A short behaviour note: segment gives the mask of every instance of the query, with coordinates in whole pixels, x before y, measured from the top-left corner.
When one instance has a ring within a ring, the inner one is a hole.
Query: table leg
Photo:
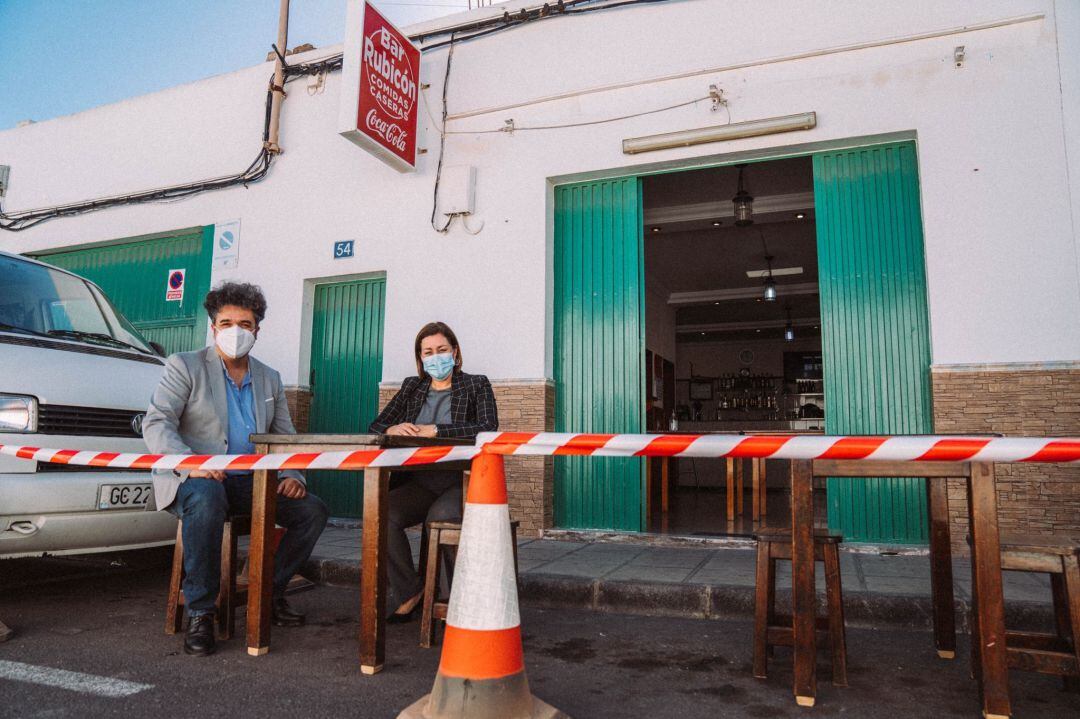
[[[972,542],[973,593],[976,598],[975,615],[978,643],[976,650],[978,661],[978,675],[983,705],[983,716],[992,719],[1011,716],[1008,686],[1008,669],[1004,619],[1004,605],[995,477],[993,465],[986,463],[972,463],[968,489]]]
[[[934,639],[939,658],[955,659],[955,612],[947,486],[947,478],[927,478],[927,496],[930,526],[929,530]]]
[[[759,521],[761,516],[760,497],[760,464],[761,460],[755,458],[751,460],[752,464],[752,484],[751,488],[752,496],[752,519],[755,523]]]
[[[646,483],[646,508],[647,524],[651,526],[654,508],[653,495],[653,489],[654,485],[652,475],[652,457],[646,457],[644,463]]]
[[[360,592],[361,596],[360,617],[360,657],[361,673],[368,675],[377,673],[383,669],[385,655],[385,624],[386,614],[387,572],[385,560],[387,548],[388,488],[389,470],[381,468],[367,468],[364,473],[363,519]]]
[[[247,653],[255,657],[269,652],[271,625],[271,607],[274,560],[274,538],[278,476],[276,471],[258,470],[253,473],[253,497],[252,501],[249,555],[247,617]],[[267,445],[257,445],[256,453],[264,454],[268,452]]]
[[[760,498],[759,502],[761,519],[762,523],[765,523],[767,516],[767,460],[763,458],[758,459],[760,470]]]
[[[792,603],[794,658],[794,692],[798,706],[813,706],[816,698],[816,597],[814,543],[814,515],[812,485],[812,461],[798,460],[791,463],[792,559]]]
[[[735,518],[735,499],[734,476],[734,459],[730,457],[726,459],[726,489],[727,511],[727,522],[733,522]]]
[[[661,511],[666,515],[669,511],[669,471],[670,459],[666,457],[660,458],[661,468]]]
[[[743,514],[744,508],[744,485],[745,481],[744,472],[744,460],[740,458],[735,461],[736,502],[736,513],[740,518]]]

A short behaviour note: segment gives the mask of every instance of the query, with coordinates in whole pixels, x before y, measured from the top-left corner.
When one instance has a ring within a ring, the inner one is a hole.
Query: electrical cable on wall
[[[79,215],[94,211],[118,206],[142,204],[150,202],[173,202],[209,191],[242,185],[246,187],[266,177],[275,156],[264,147],[246,169],[236,174],[180,185],[115,196],[48,208],[6,214],[0,207],[0,229],[15,232],[25,230],[52,219]],[[316,62],[293,65],[285,64],[286,83],[299,77],[337,70],[342,67],[342,56],[336,56]],[[268,86],[266,98],[262,138],[264,143],[269,139],[270,111],[273,88]]]
[[[217,178],[47,208],[6,213],[0,205],[0,230],[22,231],[52,219],[75,216],[112,207],[167,201],[176,201],[209,191],[253,184],[265,178],[273,163],[275,153],[263,147],[248,167],[242,172]],[[634,5],[667,2],[672,0],[626,0],[604,3],[600,0],[558,0],[556,4],[544,3],[542,7],[521,10],[513,14],[506,12],[500,17],[489,18],[466,26],[435,31],[410,38],[417,41],[449,34],[451,39],[420,47],[421,53],[490,35],[534,22],[566,15],[576,15]],[[315,62],[293,65],[286,63],[280,49],[273,47],[283,66],[285,83],[305,75],[316,75],[341,69],[344,57],[340,54]],[[274,89],[272,79],[268,86],[263,136],[264,144],[269,140],[270,107]],[[445,86],[444,82],[443,122],[440,131],[440,146],[445,145]],[[516,130],[555,129],[580,125],[568,124],[559,126],[512,128]],[[623,118],[614,118],[582,124],[596,124],[639,116],[630,115]],[[445,232],[450,223],[442,231],[435,225],[433,209],[432,226],[438,231]],[[670,107],[643,113],[648,114],[674,108]],[[455,130],[452,134],[474,134]],[[462,31],[474,31],[459,37]],[[503,128],[487,132],[508,131]],[[447,77],[450,73],[448,56]],[[440,168],[443,153],[440,149]]]
[[[436,216],[438,208],[439,188],[445,152],[446,133],[444,129],[448,112],[447,107],[447,94],[454,50],[454,34],[451,35],[442,89],[442,121],[438,128],[440,135],[440,147],[433,193],[433,202],[430,222],[432,227],[435,231],[443,234],[447,233],[457,215],[451,215],[444,226],[440,227],[436,225]]]

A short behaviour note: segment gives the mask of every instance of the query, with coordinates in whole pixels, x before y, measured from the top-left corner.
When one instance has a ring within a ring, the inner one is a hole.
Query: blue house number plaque
[[[354,240],[348,240],[344,241],[339,241],[334,243],[334,259],[340,259],[353,257],[354,253]]]

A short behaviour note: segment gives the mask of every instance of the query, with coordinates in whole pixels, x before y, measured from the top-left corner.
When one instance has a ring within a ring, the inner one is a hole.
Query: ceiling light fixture
[[[717,227],[721,226],[722,223],[719,221],[714,221],[712,224],[713,227]]]
[[[768,267],[768,275],[765,277],[763,299],[767,302],[774,302],[777,298],[777,287],[771,271],[771,264],[773,257],[770,255],[766,255],[765,259]]]
[[[623,154],[635,154],[645,152],[691,146],[706,143],[737,139],[793,131],[813,129],[816,125],[816,112],[807,112],[798,114],[740,122],[625,139],[622,143]]]
[[[803,213],[797,213],[796,215],[796,219],[803,219],[805,218],[805,214]]]
[[[659,227],[652,227],[651,230],[654,233],[659,233],[661,230],[661,228]]]
[[[753,224],[753,197],[744,189],[744,172],[745,164],[738,165],[739,171],[737,192],[735,196],[732,200],[734,208],[735,225],[739,227],[744,227]]]

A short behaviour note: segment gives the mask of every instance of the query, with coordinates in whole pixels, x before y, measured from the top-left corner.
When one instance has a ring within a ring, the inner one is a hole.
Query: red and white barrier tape
[[[255,455],[164,455],[67,450],[7,445],[0,444],[0,454],[41,462],[123,469],[229,470],[296,470],[319,469],[358,470],[370,467],[399,467],[465,460],[471,460],[481,449],[471,446],[402,448],[306,453]]]
[[[884,461],[930,461],[1039,462],[1066,463],[1080,461],[1080,438],[1004,438],[945,436],[912,436],[880,437],[804,435],[715,435],[672,434],[666,435],[630,434],[524,433],[482,433],[476,440],[485,452],[511,455],[641,457],[751,458],[800,459],[860,459]]]
[[[360,470],[369,467],[400,467],[473,459],[480,451],[504,455],[654,457],[814,459],[859,459],[885,461],[946,461],[1080,463],[1080,438],[1000,438],[949,436],[914,436],[880,437],[800,435],[700,435],[684,434],[656,435],[636,434],[516,433],[481,433],[476,446],[430,447],[261,455],[165,455],[103,452],[0,445],[0,454],[41,462],[123,469],[305,470],[310,469]]]

